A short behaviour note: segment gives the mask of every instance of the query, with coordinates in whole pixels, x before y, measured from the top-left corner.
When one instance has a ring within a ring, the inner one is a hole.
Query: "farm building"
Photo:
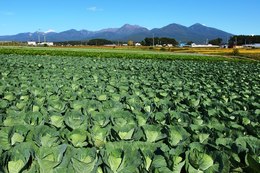
[[[216,45],[208,44],[202,45],[198,45],[194,43],[193,44],[192,42],[191,47],[198,48],[217,48],[220,46]]]
[[[29,41],[26,43],[30,46],[36,46],[36,42],[34,41]]]
[[[52,42],[40,42],[42,43],[38,43],[38,45],[42,45],[53,46],[55,44]]]
[[[248,48],[260,48],[260,43],[256,43],[254,44],[247,44],[243,45],[243,47]]]

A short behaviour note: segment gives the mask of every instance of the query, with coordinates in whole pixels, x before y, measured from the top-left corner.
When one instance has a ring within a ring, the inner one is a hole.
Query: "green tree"
[[[163,38],[156,37],[154,38],[145,38],[144,41],[143,40],[145,46],[152,46],[154,43],[155,45],[158,44],[163,45],[172,44],[173,46],[178,45],[178,42],[173,38],[161,37]]]
[[[173,38],[169,38],[164,37],[160,38],[160,44],[163,45],[172,44],[174,46],[178,45],[178,42]]]
[[[193,41],[189,41],[188,40],[187,45],[192,45],[192,43],[195,43]]]
[[[109,40],[103,39],[93,39],[88,41],[88,45],[93,45],[100,46],[109,44],[113,44],[113,42]]]
[[[128,41],[128,46],[133,46],[134,44],[135,43],[131,40]]]
[[[260,35],[236,35],[232,36],[229,40],[229,46],[232,47],[235,45],[240,45],[249,44],[260,43]]]
[[[210,40],[209,43],[209,44],[216,45],[221,45],[222,41],[222,39],[221,38],[217,38],[217,39]]]

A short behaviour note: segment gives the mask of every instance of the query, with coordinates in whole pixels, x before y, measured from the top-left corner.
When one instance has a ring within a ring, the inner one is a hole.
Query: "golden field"
[[[181,49],[173,48],[169,51],[188,53],[197,53],[201,54],[216,55],[230,56],[234,56],[234,49],[232,48],[185,48]],[[238,54],[235,55],[238,56],[246,58],[250,58],[258,60],[260,60],[260,49],[249,49],[242,48],[238,49]]]

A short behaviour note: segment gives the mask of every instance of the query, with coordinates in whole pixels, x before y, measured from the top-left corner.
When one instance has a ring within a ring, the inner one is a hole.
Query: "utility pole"
[[[228,46],[229,41],[228,40],[228,36],[226,36],[226,42]]]
[[[32,33],[29,33],[29,41],[32,41]]]
[[[153,35],[153,48],[154,46],[154,33]]]
[[[38,31],[38,43],[40,43],[40,28]]]

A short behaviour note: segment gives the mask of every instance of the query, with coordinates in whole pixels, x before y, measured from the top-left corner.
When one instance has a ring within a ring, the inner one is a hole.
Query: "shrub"
[[[166,51],[166,48],[163,47],[159,49],[162,51]]]
[[[235,48],[235,50],[234,48],[232,53],[234,56],[238,56],[239,54],[239,49]]]

